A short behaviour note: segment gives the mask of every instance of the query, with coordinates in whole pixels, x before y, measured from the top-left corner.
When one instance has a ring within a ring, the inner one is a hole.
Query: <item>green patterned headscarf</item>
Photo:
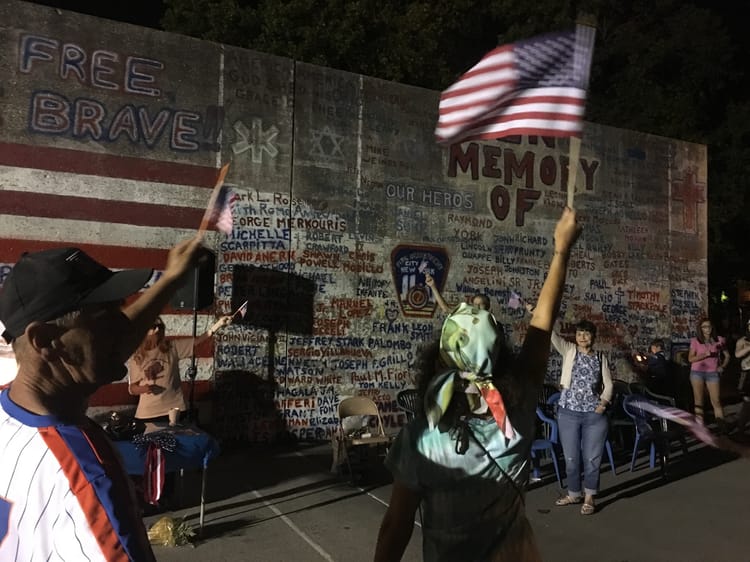
[[[502,397],[492,382],[493,369],[497,360],[501,343],[497,324],[491,313],[463,302],[445,320],[442,327],[440,341],[440,356],[447,369],[432,379],[428,385],[425,397],[425,412],[431,429],[437,426],[440,420],[447,410],[456,389],[463,386],[458,379],[468,380],[465,390],[459,390],[465,393],[472,412],[479,414],[485,413],[489,409],[506,437],[513,438],[514,431],[506,413]]]

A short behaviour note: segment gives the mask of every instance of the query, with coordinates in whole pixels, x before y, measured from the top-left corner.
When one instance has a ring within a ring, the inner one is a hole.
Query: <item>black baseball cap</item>
[[[27,326],[34,321],[46,322],[78,309],[83,305],[118,301],[138,291],[149,279],[154,270],[148,269],[125,270],[114,272],[103,266],[78,248],[59,248],[32,253],[24,253],[7,276],[0,295],[0,320],[6,329],[1,335],[9,342],[23,334]]]

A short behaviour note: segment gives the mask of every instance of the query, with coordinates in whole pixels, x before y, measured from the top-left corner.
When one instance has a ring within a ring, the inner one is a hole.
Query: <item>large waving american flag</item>
[[[439,106],[439,118],[435,133],[438,144],[448,144],[478,139],[493,139],[511,135],[580,136],[596,28],[580,25],[575,30],[545,35],[497,48],[485,55],[480,62],[468,71],[454,84],[442,93]]]

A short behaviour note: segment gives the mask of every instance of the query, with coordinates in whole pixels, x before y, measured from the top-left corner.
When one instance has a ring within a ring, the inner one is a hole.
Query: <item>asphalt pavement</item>
[[[525,504],[545,562],[750,562],[750,461],[692,442],[686,456],[677,446],[668,463],[666,477],[658,467],[651,470],[644,451],[639,457],[635,472],[630,471],[630,451],[616,451],[616,476],[604,464],[596,514],[582,517],[577,507],[555,507],[554,502],[562,493],[549,463],[542,465],[543,481],[530,486]],[[378,530],[390,496],[390,476],[378,463],[354,485],[331,473],[331,449],[329,444],[254,446],[226,450],[209,466],[205,525],[193,546],[155,548],[159,562],[224,561],[309,561],[364,562],[372,558]],[[148,526],[165,515],[183,518],[197,529],[200,473],[185,474],[183,509],[147,517]],[[418,521],[403,561],[421,561],[421,535]]]

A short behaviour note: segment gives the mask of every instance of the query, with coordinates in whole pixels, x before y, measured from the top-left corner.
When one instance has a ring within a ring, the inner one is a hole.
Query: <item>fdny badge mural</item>
[[[425,274],[429,273],[434,279],[438,290],[442,292],[448,271],[449,259],[446,251],[443,247],[423,246],[412,246],[398,245],[391,253],[392,271],[395,289],[402,312],[405,317],[432,317],[437,306],[434,295],[425,282]]]

